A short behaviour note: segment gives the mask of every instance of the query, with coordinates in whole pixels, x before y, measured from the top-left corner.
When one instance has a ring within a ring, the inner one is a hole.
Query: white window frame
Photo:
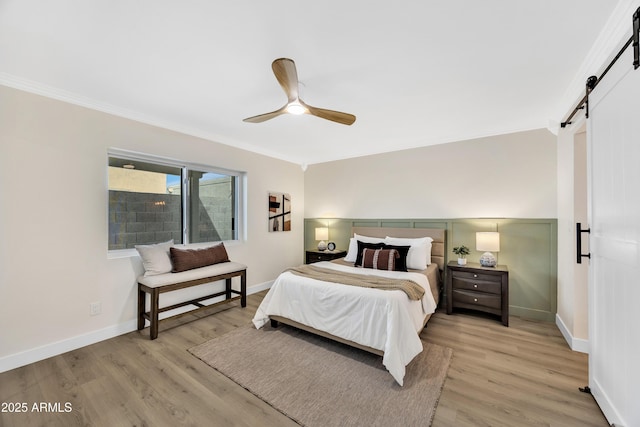
[[[125,160],[138,161],[172,167],[181,169],[181,198],[182,220],[182,234],[183,244],[190,244],[188,232],[189,211],[188,188],[188,170],[194,170],[200,172],[221,174],[236,177],[234,186],[235,198],[234,207],[235,213],[234,238],[230,240],[223,240],[225,244],[240,242],[246,240],[246,191],[247,181],[246,172],[233,170],[194,162],[190,162],[116,148],[110,148],[107,153],[107,166],[111,157]],[[119,249],[109,249],[107,243],[108,258],[116,258],[130,256],[138,252],[133,248]],[[109,224],[109,193],[107,184],[106,200],[107,222],[107,235]],[[216,242],[197,242],[204,245]]]

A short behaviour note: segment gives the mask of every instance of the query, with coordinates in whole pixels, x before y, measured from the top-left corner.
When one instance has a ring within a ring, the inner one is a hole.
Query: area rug
[[[188,350],[194,355],[299,424],[305,426],[430,426],[432,421],[452,356],[451,349],[423,342],[424,350],[408,365],[403,387],[398,385],[382,364],[381,357],[284,325],[274,329],[268,325],[258,331],[252,326],[243,327]]]

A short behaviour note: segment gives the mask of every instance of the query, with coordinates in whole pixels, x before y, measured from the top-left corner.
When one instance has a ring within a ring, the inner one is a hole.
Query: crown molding
[[[189,128],[179,124],[106,103],[100,102],[88,97],[2,72],[0,72],[0,84],[8,87],[42,96],[75,105],[153,126],[181,133],[187,135],[230,146],[239,149],[296,164],[302,164],[301,159],[288,158],[266,149],[260,150],[253,146],[237,140],[232,140],[197,129]]]

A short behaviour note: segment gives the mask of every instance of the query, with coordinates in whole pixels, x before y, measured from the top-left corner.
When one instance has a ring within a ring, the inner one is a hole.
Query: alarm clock
[[[334,251],[336,248],[336,244],[333,242],[329,242],[327,245],[327,249],[330,251]]]

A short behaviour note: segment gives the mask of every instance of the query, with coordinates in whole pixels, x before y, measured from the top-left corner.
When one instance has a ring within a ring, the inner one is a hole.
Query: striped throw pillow
[[[369,268],[381,270],[387,270],[391,271],[395,270],[396,259],[399,259],[399,252],[394,249],[373,249],[365,248],[363,251],[363,262],[362,264],[363,268]]]

